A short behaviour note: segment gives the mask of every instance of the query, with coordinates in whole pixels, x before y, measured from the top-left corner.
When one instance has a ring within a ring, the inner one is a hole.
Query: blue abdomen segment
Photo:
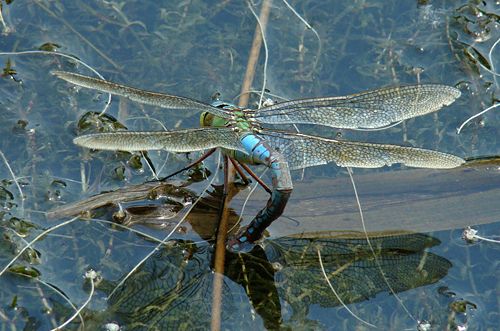
[[[246,243],[251,243],[261,237],[265,229],[276,219],[281,215],[285,207],[293,189],[290,172],[288,166],[288,164],[280,153],[271,148],[265,140],[259,136],[254,134],[247,134],[240,138],[241,143],[245,148],[248,154],[246,155],[240,151],[236,151],[231,155],[240,162],[252,164],[262,164],[267,166],[271,170],[272,186],[272,194],[266,205],[255,217],[243,233],[238,236],[236,241],[230,248],[234,250],[239,250],[241,246]]]
[[[263,163],[265,164],[269,162],[271,154],[270,148],[264,144],[264,140],[257,136],[253,134],[249,134],[241,137],[241,142],[247,151],[254,161],[255,164]]]
[[[250,164],[262,164],[267,166],[271,172],[273,190],[292,190],[293,186],[289,169],[288,164],[280,153],[274,150],[264,139],[257,135],[253,134],[248,134],[239,139],[247,152],[247,154],[240,151],[236,151],[231,155],[239,162]]]

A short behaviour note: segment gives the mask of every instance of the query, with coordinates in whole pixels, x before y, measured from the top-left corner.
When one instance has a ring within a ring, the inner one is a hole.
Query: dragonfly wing
[[[90,134],[77,137],[73,140],[75,144],[83,147],[100,150],[127,151],[160,150],[166,150],[172,152],[190,152],[219,147],[246,152],[239,139],[239,134],[229,128],[199,128],[199,129],[177,130],[179,131],[139,132],[123,131],[115,132]]]
[[[383,127],[396,122],[436,111],[443,107],[452,104],[462,93],[456,88],[444,85],[415,85],[409,86],[388,88],[374,90],[347,96],[318,98],[288,101],[263,108],[255,114],[255,118],[259,123],[278,124],[290,124],[294,123],[315,124],[338,128],[354,129],[359,128],[376,128]]]
[[[453,155],[431,150],[393,145],[346,141],[335,140],[296,133],[265,131],[263,135],[270,145],[284,156],[292,170],[334,162],[339,166],[345,167],[374,168],[393,165],[398,163],[411,167],[444,169],[457,167],[464,163],[463,159]]]
[[[94,89],[103,92],[125,97],[133,101],[154,106],[171,109],[189,109],[201,111],[206,111],[220,117],[229,118],[231,113],[222,109],[188,98],[147,91],[119,84],[100,79],[63,71],[53,71],[52,74],[73,84],[87,88]]]

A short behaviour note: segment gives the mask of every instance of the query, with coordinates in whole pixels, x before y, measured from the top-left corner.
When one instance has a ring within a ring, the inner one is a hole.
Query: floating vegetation
[[[495,116],[485,113],[497,107],[500,99],[499,68],[498,58],[499,50],[497,46],[500,40],[500,15],[493,2],[478,3],[473,0],[456,9],[454,17],[450,22],[450,45],[454,53],[460,61],[463,69],[468,75],[464,83],[470,91],[471,95],[475,98],[479,108],[474,106],[475,110],[470,112],[470,118],[464,118],[464,122],[457,128],[459,134],[469,121],[475,120],[475,125],[479,127],[488,127],[486,116]]]

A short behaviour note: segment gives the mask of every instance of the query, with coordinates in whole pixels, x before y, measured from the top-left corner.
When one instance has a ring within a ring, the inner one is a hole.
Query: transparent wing
[[[222,109],[188,98],[147,91],[111,82],[74,73],[59,71],[53,71],[52,74],[75,85],[129,98],[130,100],[141,103],[171,109],[188,109],[208,112],[220,117],[229,118],[231,113]]]
[[[359,128],[376,128],[383,127],[396,122],[436,111],[443,107],[451,104],[460,96],[461,92],[453,87],[442,85],[416,85],[374,90],[347,96],[318,98],[288,101],[263,108],[255,113],[255,118],[259,123],[278,124],[289,124],[294,123],[315,124],[338,128],[354,129]]]
[[[83,147],[102,150],[125,151],[160,150],[166,150],[172,152],[190,152],[219,147],[246,152],[239,139],[239,135],[230,128],[200,128],[165,132],[137,132],[123,131],[107,133],[102,133],[90,134],[77,137],[73,140],[75,144]]]
[[[273,148],[283,154],[292,170],[334,162],[338,165],[344,167],[375,168],[399,163],[411,167],[444,169],[457,167],[466,161],[453,155],[430,150],[392,145],[346,141],[342,141],[312,136],[298,133],[279,132],[263,130],[262,135]]]

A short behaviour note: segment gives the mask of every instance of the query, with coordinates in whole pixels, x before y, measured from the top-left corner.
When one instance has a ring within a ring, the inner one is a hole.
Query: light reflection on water
[[[307,1],[291,3],[317,30],[321,38],[321,55],[317,62],[318,39],[280,2],[274,1],[267,33],[269,56],[267,88],[273,93],[289,98],[346,94],[387,85],[424,82],[458,85],[464,94],[460,100],[437,115],[418,118],[383,132],[341,132],[346,139],[403,144],[436,149],[466,157],[498,154],[498,112],[493,112],[466,128],[460,136],[455,136],[455,128],[470,115],[490,105],[500,89],[487,73],[482,77],[466,55],[479,53],[486,57],[489,49],[499,36],[498,21],[488,20],[487,14],[498,10],[491,1],[479,7],[483,12],[445,1],[435,1],[428,5],[413,1]],[[226,100],[239,93],[256,22],[244,3],[223,1],[191,1],[180,4],[174,2],[130,1],[124,4],[99,1],[15,2],[3,6],[4,20],[14,31],[0,39],[0,51],[32,50],[48,43],[58,44],[58,51],[76,56],[93,66],[107,78],[148,89],[186,96],[208,102],[213,92],[221,92]],[[62,57],[34,56],[0,56],[5,67],[9,58],[22,84],[5,77],[0,80],[1,134],[0,148],[23,185],[25,212],[10,203],[20,204],[15,186],[10,182],[2,185],[16,196],[13,202],[8,193],[2,194],[3,222],[18,231],[27,230],[33,238],[39,233],[13,221],[11,217],[23,218],[41,229],[55,224],[38,213],[100,192],[144,182],[151,176],[147,169],[132,169],[130,155],[106,153],[88,155],[71,143],[86,112],[102,110],[107,97],[91,91],[74,89],[52,77],[48,72],[57,69],[90,73]],[[453,231],[431,234],[442,242],[430,251],[453,264],[446,276],[432,285],[399,294],[415,316],[445,326],[449,315],[460,323],[467,319],[459,312],[454,316],[448,305],[463,299],[470,301],[467,320],[473,329],[493,327],[498,319],[496,246],[488,244],[465,245],[456,239],[460,233]],[[41,272],[41,279],[59,288],[77,305],[84,301],[89,292],[81,277],[90,266],[101,271],[105,281],[115,282],[149,251],[151,244],[135,234],[99,223],[77,222],[35,244],[40,260],[34,267]],[[44,294],[55,311],[56,325],[73,313],[68,304],[46,287],[13,275],[3,275],[2,313],[7,324],[43,329],[55,324],[48,316],[40,313]],[[110,114],[129,127],[137,129],[160,128],[149,120],[127,121],[130,117],[149,116],[165,123],[168,128],[198,126],[197,113],[167,111],[116,100],[111,105]],[[414,327],[414,323],[385,291],[370,300],[351,305],[364,319],[383,327]],[[349,327],[356,321],[343,310],[315,304],[306,311],[290,313],[281,293],[284,323],[310,328],[329,328],[333,325]],[[240,314],[246,316],[242,323],[251,322],[251,306],[242,287],[228,280],[228,302],[224,317],[228,326],[238,326]],[[112,307],[108,315],[95,313],[109,305],[103,298],[108,286],[105,282],[88,309],[88,323],[103,323],[117,317]],[[12,257],[16,248],[26,244],[4,227],[2,265]],[[346,175],[329,165],[306,170],[305,180]],[[170,156],[164,175],[186,164],[185,156]],[[258,64],[254,86],[257,90],[262,82],[263,57]],[[166,153],[149,153],[154,164],[162,164]],[[337,133],[330,130],[305,128],[311,132],[331,137]],[[478,228],[482,234],[495,234],[495,223]],[[88,192],[82,192],[81,171],[90,179]],[[189,186],[197,195],[207,183],[202,181]],[[207,257],[196,264],[210,276]],[[102,128],[115,125],[111,118],[98,123]],[[11,179],[8,170],[2,163],[2,179]],[[202,246],[193,254],[210,253],[210,247]],[[22,289],[17,292],[17,309],[12,309],[16,285]],[[256,212],[246,209],[243,222]],[[256,325],[261,328],[265,325],[258,313]],[[143,229],[160,237],[158,230]],[[358,174],[378,172],[357,170]],[[208,289],[205,299],[212,300]],[[200,298],[200,306],[208,304]]]

